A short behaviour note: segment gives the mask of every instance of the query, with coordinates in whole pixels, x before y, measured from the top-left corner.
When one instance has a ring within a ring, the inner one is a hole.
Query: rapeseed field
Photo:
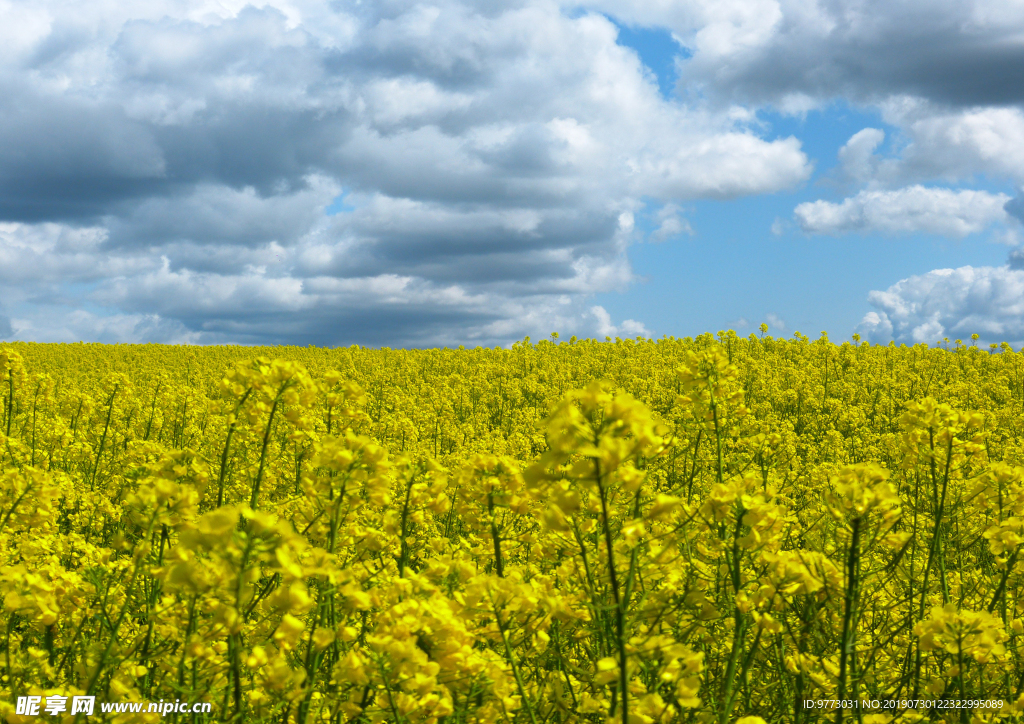
[[[595,724],[1020,721],[1024,706],[1024,356],[1005,345],[882,346],[769,336],[709,335],[690,339],[518,342],[510,349],[402,350],[10,344],[0,347],[0,667],[0,714],[8,721],[444,723]],[[72,712],[74,696],[113,702],[172,702],[174,712]],[[53,711],[25,709],[29,696]],[[182,712],[201,701],[210,713]]]

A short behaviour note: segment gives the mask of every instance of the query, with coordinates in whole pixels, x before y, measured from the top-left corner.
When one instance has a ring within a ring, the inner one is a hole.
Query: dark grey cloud
[[[716,70],[697,56],[691,69],[684,62],[680,84],[685,88],[700,81],[708,93],[743,102],[776,102],[790,94],[804,94],[823,99],[843,98],[870,104],[891,95],[910,95],[948,106],[1013,105],[1024,102],[1024,46],[1017,41],[1023,22],[1011,34],[999,29],[979,37],[948,21],[952,19],[922,3],[918,10],[929,10],[908,18],[896,15],[892,3],[869,3],[877,19],[887,22],[885,27],[867,32],[860,25],[864,18],[851,19],[838,7],[830,17],[837,25],[827,33],[809,35],[799,26],[782,27],[769,45],[746,57],[737,65]]]
[[[3,120],[0,124],[0,218],[22,221],[58,220],[88,222],[161,197],[170,200],[187,195],[194,184],[221,184],[237,189],[251,186],[265,195],[304,188],[304,178],[323,164],[326,150],[346,136],[349,120],[344,108],[330,101],[330,82],[322,66],[324,52],[306,32],[287,29],[287,18],[277,9],[245,7],[234,17],[212,25],[177,19],[126,22],[106,48],[98,38],[63,31],[60,21],[18,74],[1,77]],[[54,77],[85,61],[75,53],[102,56],[92,70],[106,81],[97,88],[74,87],[57,93],[51,86]]]
[[[235,315],[230,318],[185,318],[181,321],[190,329],[199,331],[195,338],[202,343],[215,343],[227,341],[238,344],[345,346],[355,344],[379,347],[421,348],[445,344],[452,346],[467,342],[488,346],[506,343],[505,337],[459,334],[456,330],[479,329],[502,318],[500,313],[481,310],[449,310],[411,306],[382,307],[378,305],[362,308],[349,305],[339,309],[325,304],[300,316],[280,312],[255,315]]]
[[[892,95],[910,95],[953,107],[1018,104],[1024,101],[1024,45],[1020,40],[1024,25],[1024,12],[1019,5],[998,0],[781,0],[749,0],[735,3],[701,0],[689,3],[651,3],[640,0],[598,0],[594,3],[625,22],[669,27],[691,55],[678,61],[679,91],[725,101],[780,104],[798,109],[802,96],[820,100],[840,98],[868,104]]]
[[[127,199],[141,199],[165,186],[165,161],[162,150],[149,130],[127,119],[120,109],[109,103],[93,104],[60,98],[44,97],[9,85],[0,106],[3,113],[0,123],[0,219],[19,221],[83,221],[96,218],[113,203]]]
[[[173,257],[188,250],[180,244],[208,247],[207,253],[227,252],[242,253],[241,247],[257,248],[272,243],[292,245],[324,217],[324,211],[341,189],[337,184],[323,176],[304,179],[293,188],[280,187],[266,195],[251,185],[237,189],[232,186],[206,183],[179,187],[179,193],[155,196],[117,206],[105,221],[110,234],[104,248],[133,248],[159,250],[174,244],[165,251]]]
[[[512,302],[508,295],[491,295],[483,298],[458,294],[451,286],[441,294],[429,284],[407,278],[391,277],[372,281],[325,278],[311,280],[300,286],[287,279],[267,279],[165,270],[107,287],[99,299],[115,305],[136,320],[160,319],[175,320],[187,332],[189,341],[200,343],[291,344],[421,346],[468,343],[492,345],[508,341],[504,329],[510,316],[536,314],[537,308],[551,305],[543,296],[524,297]]]
[[[564,249],[576,249],[582,252],[600,252],[602,247],[610,245],[620,224],[618,214],[595,210],[551,213],[523,211],[521,215],[514,210],[506,214],[468,213],[454,219],[451,214],[439,214],[432,218],[427,214],[410,215],[409,224],[394,223],[386,227],[375,217],[356,218],[352,229],[366,238],[374,256],[381,264],[416,264],[433,258],[446,259],[487,256],[506,253]]]

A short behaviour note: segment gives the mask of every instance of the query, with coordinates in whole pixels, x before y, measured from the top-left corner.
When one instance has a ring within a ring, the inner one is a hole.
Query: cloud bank
[[[60,0],[1,0],[0,56],[0,339],[402,345],[503,344],[527,334],[651,334],[641,320],[616,321],[590,297],[635,283],[628,250],[641,238],[672,243],[693,232],[682,211],[692,201],[774,193],[801,187],[814,170],[797,137],[776,137],[758,115],[764,109],[798,115],[839,102],[878,112],[885,128],[862,128],[841,148],[833,180],[841,194],[797,205],[791,221],[806,234],[930,234],[957,238],[990,230],[1015,240],[1024,205],[1007,191],[1024,187],[1024,5],[999,1],[706,0],[561,3],[544,0],[349,1],[299,0],[151,0],[71,5]],[[635,51],[619,43],[617,24],[668,29],[678,48],[676,93],[667,99]],[[878,329],[905,336],[932,319],[896,311],[872,295]],[[956,328],[959,311],[939,314],[942,329]],[[905,279],[892,299],[916,299]],[[988,321],[1001,319],[1003,302],[992,301]],[[913,279],[946,279],[940,269]],[[782,237],[788,224],[779,218],[772,230]]]
[[[14,334],[33,339],[408,345],[504,343],[530,332],[644,331],[641,323],[615,323],[589,309],[588,295],[627,287],[634,279],[626,251],[636,238],[632,215],[644,204],[767,193],[793,187],[810,176],[810,163],[796,138],[764,139],[748,114],[667,101],[635,52],[616,43],[617,26],[598,12],[569,12],[547,2],[336,3],[283,1],[261,4],[145,2],[78,6],[16,0],[6,4],[17,18],[0,41],[0,178],[0,281]],[[662,218],[661,239],[687,231],[686,222],[670,212]]]

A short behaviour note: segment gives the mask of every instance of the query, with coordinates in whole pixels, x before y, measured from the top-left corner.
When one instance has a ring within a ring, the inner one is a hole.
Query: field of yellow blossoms
[[[1024,696],[1024,356],[1007,346],[896,347],[765,336],[728,333],[690,339],[518,342],[509,349],[420,350],[0,344],[0,714],[7,722],[174,721],[393,723],[674,723],[1020,721]],[[211,702],[211,714],[18,715],[17,697],[52,695],[116,701]]]

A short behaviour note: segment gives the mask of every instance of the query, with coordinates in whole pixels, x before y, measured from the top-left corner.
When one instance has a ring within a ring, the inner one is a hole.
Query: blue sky
[[[837,169],[836,153],[852,134],[864,127],[886,128],[877,116],[839,105],[820,111],[812,111],[802,120],[771,118],[766,121],[780,134],[797,135],[816,166],[810,181],[797,190],[725,201],[699,200],[688,204],[685,212],[693,233],[684,233],[662,243],[639,243],[629,251],[634,270],[644,280],[624,291],[596,295],[595,300],[615,318],[637,318],[659,333],[682,336],[730,328],[747,335],[771,314],[786,322],[783,329],[772,323],[773,333],[787,336],[798,330],[815,337],[825,329],[833,340],[849,338],[871,307],[867,300],[867,291],[887,288],[892,282],[943,267],[1002,266],[1009,249],[988,231],[955,238],[921,232],[895,235],[851,233],[837,238],[804,234],[792,221],[792,210],[801,202],[838,198],[828,184],[829,173]],[[1013,184],[986,183],[984,179],[972,186],[1013,195]],[[782,234],[771,233],[776,220],[783,220]],[[649,216],[643,228],[653,232]]]
[[[867,290],[884,289],[897,280],[925,273],[936,267],[1001,266],[1006,262],[1008,247],[985,231],[951,239],[938,234],[852,234],[837,238],[806,235],[791,221],[792,209],[802,202],[842,198],[830,181],[838,167],[838,150],[857,132],[867,127],[883,129],[891,139],[900,130],[884,122],[878,110],[838,100],[800,115],[786,115],[770,110],[759,113],[767,137],[797,136],[815,168],[808,182],[791,191],[722,201],[698,200],[685,207],[691,231],[661,243],[640,243],[630,250],[630,259],[641,282],[622,292],[601,293],[594,298],[614,318],[638,318],[657,333],[682,336],[730,328],[748,335],[771,315],[786,325],[770,324],[772,334],[787,336],[798,330],[813,337],[826,330],[834,342],[850,337],[869,310]],[[666,28],[633,28],[619,24],[618,42],[635,50],[646,67],[657,75],[659,88],[668,100],[678,96],[675,60],[689,55]],[[1004,179],[991,181],[982,176],[971,179],[971,187],[1014,195],[1014,184]],[[649,234],[655,229],[649,213],[640,226]],[[782,220],[781,233],[771,233],[775,221]]]
[[[557,330],[566,336],[689,335],[732,328],[745,335],[767,320],[774,334],[848,337],[855,331],[875,342],[935,342],[944,336],[1024,343],[1024,256],[1019,193],[1024,178],[1024,10],[994,0],[866,2],[776,0],[553,3],[539,0],[392,2],[146,0],[124,6],[75,6],[14,0],[0,63],[0,339],[71,341],[412,346],[500,344]]]

